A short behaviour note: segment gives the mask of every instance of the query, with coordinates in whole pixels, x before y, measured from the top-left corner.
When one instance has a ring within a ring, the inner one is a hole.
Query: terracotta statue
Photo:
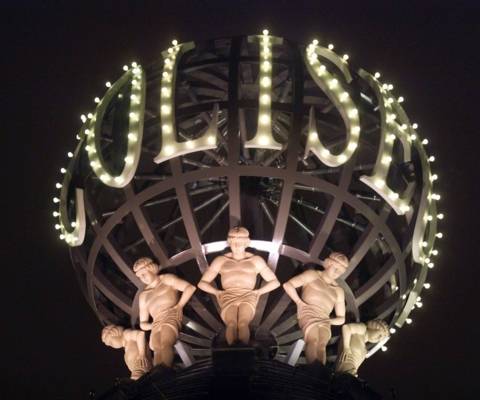
[[[189,283],[172,274],[164,274],[158,275],[160,267],[149,258],[141,258],[135,262],[133,269],[135,273],[146,286],[139,296],[139,306],[140,328],[146,331],[151,330],[149,345],[154,353],[154,365],[164,365],[168,367],[172,366],[174,355],[174,351],[173,346],[177,340],[183,315],[183,308],[195,291],[195,287]],[[183,292],[179,300],[178,292]],[[149,323],[150,315],[153,321]]]
[[[131,372],[131,379],[136,380],[151,369],[151,359],[150,354],[146,347],[145,334],[144,332],[139,330],[125,329],[123,327],[114,325],[108,325],[103,328],[102,333],[102,341],[108,346],[115,348],[124,348],[125,352],[124,359],[127,366]]]
[[[249,344],[250,334],[249,324],[254,317],[259,296],[269,292],[280,286],[276,276],[261,257],[245,251],[250,242],[248,230],[242,227],[236,227],[229,231],[227,241],[230,247],[230,252],[215,258],[204,274],[197,287],[216,296],[221,310],[221,317],[226,326],[226,341],[230,345],[239,340],[245,344]],[[258,273],[267,282],[257,291],[255,287]],[[211,284],[219,273],[221,277],[221,283],[223,290],[219,290]]]
[[[338,253],[332,253],[324,262],[324,271],[308,270],[294,277],[283,285],[286,292],[297,305],[297,313],[298,323],[304,334],[305,346],[305,354],[307,362],[311,363],[317,360],[323,364],[326,364],[326,347],[331,337],[331,325],[342,325],[345,321],[345,308],[344,291],[334,281],[344,273],[348,265],[348,260],[345,255]],[[298,294],[296,289],[302,287],[301,298]],[[335,309],[335,317],[331,318],[329,314]]]
[[[372,320],[365,323],[353,323],[347,324],[342,327],[342,339],[339,343],[339,356],[337,360],[336,371],[347,373],[358,377],[358,369],[365,359],[367,354],[366,343],[369,342],[376,343],[389,336],[389,331],[388,326],[383,320]]]

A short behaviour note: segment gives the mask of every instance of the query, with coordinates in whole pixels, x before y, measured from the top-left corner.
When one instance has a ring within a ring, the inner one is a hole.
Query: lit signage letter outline
[[[283,146],[275,140],[272,133],[272,113],[271,109],[272,95],[272,70],[273,66],[272,59],[272,53],[273,44],[281,44],[284,39],[272,37],[268,35],[268,30],[264,30],[263,35],[251,36],[247,39],[251,42],[258,40],[260,49],[259,66],[259,95],[258,99],[259,103],[258,109],[257,130],[253,138],[245,143],[245,148],[258,148],[280,150]]]
[[[343,76],[348,83],[352,80],[348,70],[344,65],[346,61],[342,60],[335,53],[328,49],[318,46],[318,41],[314,40],[307,48],[305,54],[305,62],[307,69],[315,83],[317,84],[337,108],[344,122],[346,129],[346,140],[347,144],[344,150],[338,155],[334,155],[324,146],[320,140],[316,124],[314,108],[311,106],[309,116],[308,139],[305,148],[305,158],[311,150],[324,164],[330,167],[337,167],[342,165],[349,160],[358,146],[360,132],[359,113],[349,94],[345,89],[340,81],[338,76],[327,70],[326,66],[320,63],[318,56],[320,55],[328,59],[338,66]]]
[[[90,121],[89,128],[85,130],[86,140],[86,147],[91,167],[100,180],[108,186],[116,188],[123,188],[132,180],[136,171],[141,153],[141,148],[143,133],[143,125],[145,106],[146,83],[145,74],[141,67],[133,62],[133,67],[125,72],[120,79],[109,88],[103,98],[99,103],[93,116]],[[128,142],[127,153],[124,159],[124,167],[119,176],[112,176],[107,170],[101,152],[101,141],[100,134],[104,115],[110,103],[114,97],[130,80],[131,86],[129,113]]]
[[[218,130],[218,119],[219,109],[218,104],[214,104],[212,114],[212,118],[208,127],[201,137],[183,142],[176,142],[177,131],[175,121],[175,86],[178,64],[183,53],[194,48],[194,43],[190,42],[183,44],[179,44],[174,40],[170,48],[162,53],[164,60],[164,66],[162,75],[161,86],[160,112],[161,118],[161,132],[162,144],[159,154],[154,158],[154,162],[158,164],[178,156],[198,151],[203,151],[216,148],[217,144]]]
[[[388,85],[381,86],[377,79],[367,72],[363,70],[359,70],[359,75],[368,82],[377,97],[381,123],[380,140],[380,145],[372,175],[362,175],[359,179],[368,186],[379,194],[393,209],[399,215],[405,215],[410,209],[409,205],[413,192],[413,183],[409,184],[406,189],[401,195],[392,190],[387,183],[387,178],[392,160],[392,154],[394,142],[397,137],[400,141],[403,148],[403,161],[407,162],[411,160],[411,147],[410,142],[413,129],[410,125],[407,117],[402,108],[394,98],[389,95],[388,90]]]
[[[84,194],[82,189],[75,188],[75,222],[70,222],[68,215],[68,210],[67,206],[68,198],[68,193],[75,164],[83,143],[83,139],[78,145],[75,153],[75,157],[72,158],[67,169],[63,171],[64,173],[64,178],[61,187],[59,209],[59,214],[61,237],[69,246],[74,247],[82,245],[85,237],[86,229],[86,216],[84,202]]]

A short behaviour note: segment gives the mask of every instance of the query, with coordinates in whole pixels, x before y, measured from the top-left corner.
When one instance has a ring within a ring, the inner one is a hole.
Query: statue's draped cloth
[[[233,306],[237,307],[243,304],[250,306],[254,315],[258,301],[258,296],[254,290],[255,289],[234,288],[230,288],[220,292],[222,293],[218,296],[218,300],[221,311],[220,315],[223,321],[225,322],[226,313],[229,308]]]
[[[309,331],[314,327],[319,327],[325,332],[324,334],[327,341],[331,338],[331,327],[329,314],[327,310],[323,307],[319,305],[308,304],[298,307],[297,311],[297,315],[298,323],[304,334],[304,338],[307,338]]]
[[[160,332],[165,326],[170,327],[175,333],[178,336],[179,331],[183,317],[181,312],[179,312],[177,308],[172,307],[161,311],[153,317],[153,321],[150,338],[150,348],[152,348],[152,337],[156,334]]]

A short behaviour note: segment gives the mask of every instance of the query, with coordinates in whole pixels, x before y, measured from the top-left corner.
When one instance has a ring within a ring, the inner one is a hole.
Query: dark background
[[[65,164],[66,152],[73,149],[81,113],[93,110],[93,97],[103,94],[105,80],[116,80],[120,75],[122,65],[138,59],[143,65],[157,59],[173,38],[183,41],[257,33],[267,26],[273,34],[306,44],[316,37],[323,44],[333,42],[340,54],[348,52],[353,62],[371,71],[380,70],[385,78],[395,84],[395,93],[406,97],[405,108],[412,121],[419,122],[421,136],[430,138],[429,150],[437,157],[434,168],[439,175],[440,208],[447,217],[440,225],[445,236],[439,248],[440,256],[429,278],[433,287],[423,297],[424,307],[413,314],[414,323],[402,329],[390,340],[388,352],[376,355],[364,365],[361,375],[383,394],[395,387],[400,399],[478,398],[480,387],[477,377],[480,331],[476,306],[480,292],[479,271],[476,256],[479,246],[478,224],[479,168],[479,70],[480,8],[477,2],[394,2],[396,7],[369,1],[184,1],[158,2],[124,1],[73,2],[63,1],[11,2],[3,0],[0,4],[0,72],[1,202],[3,222],[0,267],[1,292],[0,397],[20,399],[86,399],[90,388],[101,392],[112,384],[116,376],[127,376],[121,352],[105,347],[100,340],[100,325],[82,296],[69,261],[67,246],[58,239],[52,216],[54,185],[59,179],[59,168]]]

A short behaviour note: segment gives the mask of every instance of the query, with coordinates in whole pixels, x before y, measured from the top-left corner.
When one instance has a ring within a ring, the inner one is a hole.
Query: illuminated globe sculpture
[[[71,259],[87,301],[102,323],[138,327],[138,295],[143,286],[131,268],[139,257],[152,257],[165,269],[196,285],[213,258],[225,251],[228,228],[243,225],[250,231],[252,252],[262,256],[282,283],[311,265],[319,265],[334,250],[346,254],[351,262],[339,282],[346,295],[347,322],[381,319],[387,322],[391,333],[410,321],[413,308],[421,306],[421,290],[428,288],[427,273],[434,265],[435,241],[443,235],[437,232],[437,199],[433,186],[436,176],[430,168],[435,158],[427,153],[427,139],[422,138],[402,107],[403,98],[395,95],[392,85],[381,80],[380,76],[352,66],[347,55],[341,56],[315,40],[305,48],[264,31],[262,35],[173,44],[157,61],[145,67],[135,63],[124,67],[124,72],[96,101],[90,113],[81,116],[83,124],[77,135],[78,143],[65,167],[54,214],[61,238],[70,246]],[[255,342],[272,358],[292,366],[304,363],[302,333],[297,324],[296,307],[281,288],[260,299],[252,326]],[[186,308],[177,348],[176,365],[180,368],[208,360],[219,342],[224,329],[214,298],[198,289]],[[328,346],[328,361],[335,361],[340,329],[336,329]],[[369,356],[385,346],[385,340],[368,348]]]

